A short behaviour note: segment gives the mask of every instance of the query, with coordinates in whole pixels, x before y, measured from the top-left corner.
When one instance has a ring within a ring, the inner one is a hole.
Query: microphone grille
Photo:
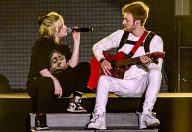
[[[93,27],[89,29],[91,30],[89,31],[93,31]]]
[[[67,28],[67,33],[71,33],[72,31],[72,29],[71,28]]]

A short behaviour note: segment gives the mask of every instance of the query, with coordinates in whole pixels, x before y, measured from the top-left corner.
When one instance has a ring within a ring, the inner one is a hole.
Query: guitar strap
[[[117,47],[117,51],[122,48],[124,44],[125,44],[130,32],[126,31],[124,31],[124,33],[122,37],[118,48]]]
[[[130,58],[132,58],[132,57],[135,53],[139,47],[141,45],[148,34],[148,33],[149,32],[145,31],[144,32],[137,42],[129,53],[129,54],[126,55]]]
[[[130,59],[132,57],[138,48],[142,43],[144,41],[139,41],[141,42],[137,41],[138,42],[133,41],[127,40],[128,37],[130,32],[126,31],[125,30],[121,40],[118,49],[117,47],[117,51],[122,48],[125,43],[135,44],[134,45],[133,49],[134,48],[135,50],[134,51],[130,51],[128,55],[127,55]],[[146,38],[144,43],[143,44],[145,52],[149,52],[150,51],[149,48],[150,42],[155,35],[155,33],[151,32],[147,35],[146,33],[147,37],[148,38]],[[138,44],[136,44],[137,42],[141,44],[139,45],[138,43],[139,46],[135,48],[134,47]],[[146,37],[145,35],[144,38]]]
[[[152,39],[155,35],[155,33],[154,32],[150,32],[145,40],[143,45],[144,47],[144,49],[146,53],[149,52],[150,52],[149,46]]]

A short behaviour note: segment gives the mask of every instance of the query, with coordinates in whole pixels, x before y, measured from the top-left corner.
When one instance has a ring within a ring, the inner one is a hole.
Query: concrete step
[[[76,113],[55,113],[53,114],[47,114],[47,123],[50,128],[51,129],[46,131],[51,132],[63,132],[67,131],[72,132],[80,132],[78,131],[85,132],[92,132],[96,130],[85,130],[86,128],[87,123],[90,121],[91,114],[89,113],[80,113],[82,114]],[[155,129],[139,130],[138,129],[138,116],[134,113],[107,113],[106,116],[107,130],[103,130],[101,131],[114,132],[156,132],[159,130]],[[30,122],[31,128],[34,132],[35,120],[35,114],[30,114]],[[45,131],[46,130],[42,131],[45,132]]]
[[[158,132],[158,129],[151,129],[137,130],[131,129],[133,130],[129,129],[123,129],[125,130],[122,129],[114,130],[108,129],[110,130],[47,130],[37,131],[33,130],[32,132]]]

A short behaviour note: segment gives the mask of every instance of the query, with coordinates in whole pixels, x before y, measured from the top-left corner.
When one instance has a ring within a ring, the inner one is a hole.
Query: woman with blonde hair
[[[86,109],[82,105],[82,99],[81,97],[87,85],[89,79],[90,73],[90,67],[89,63],[85,62],[79,63],[79,58],[80,36],[80,32],[72,31],[73,43],[73,48],[72,53],[70,49],[67,45],[62,44],[62,39],[68,35],[66,25],[64,24],[64,20],[62,16],[55,12],[51,12],[46,15],[40,17],[38,21],[39,25],[39,32],[40,36],[35,43],[32,49],[32,54],[31,58],[30,71],[28,77],[27,85],[27,89],[28,93],[32,99],[33,105],[33,112],[36,113],[35,122],[35,126],[36,130],[48,129],[46,121],[46,114],[48,111],[48,107],[50,100],[59,97],[69,97],[73,92],[73,96],[66,111],[73,112],[86,112]]]

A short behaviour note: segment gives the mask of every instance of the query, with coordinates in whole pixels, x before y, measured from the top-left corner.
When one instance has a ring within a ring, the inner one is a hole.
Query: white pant
[[[143,111],[144,113],[149,112],[151,112],[156,101],[160,88],[162,75],[161,76],[161,71],[154,69],[152,69],[146,74],[137,78],[133,78],[128,80],[115,78],[105,75],[100,76],[98,83],[95,108],[94,112],[95,111],[96,111],[100,113],[106,112],[106,107],[108,100],[108,96],[109,92],[113,92],[115,94],[120,96],[125,97],[142,96],[146,88],[145,100],[143,106]]]

